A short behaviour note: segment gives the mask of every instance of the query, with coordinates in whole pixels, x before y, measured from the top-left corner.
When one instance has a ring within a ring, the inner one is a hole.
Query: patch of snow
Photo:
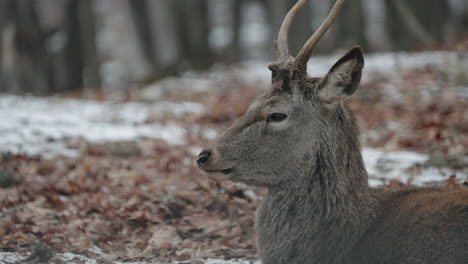
[[[386,3],[382,0],[364,0],[363,7],[364,14],[364,18],[366,22],[364,26],[365,32],[366,37],[373,46],[382,49],[388,49],[389,43],[386,28],[386,20],[387,22],[386,13]]]
[[[213,140],[217,138],[218,134],[219,133],[215,130],[211,129],[206,129],[202,131],[202,135],[204,139],[211,140]]]
[[[252,199],[253,200],[260,200],[260,197],[255,194],[255,192],[249,189],[244,192],[246,196]]]
[[[16,263],[24,259],[25,257],[17,253],[1,252],[0,253],[0,264],[9,264]]]
[[[428,155],[408,151],[390,152],[385,152],[371,148],[364,148],[362,153],[365,166],[370,178],[368,184],[374,187],[384,184],[382,180],[389,180],[396,179],[404,183],[410,182],[415,185],[426,185],[436,183],[444,183],[451,175],[455,174],[462,178],[466,177],[465,173],[458,171],[454,171],[450,169],[446,168],[441,169],[432,167],[424,167],[423,164],[429,159]],[[409,170],[415,166],[419,167],[415,171]]]
[[[57,258],[67,263],[76,263],[91,264],[95,264],[99,263],[97,260],[81,255],[70,253],[62,253],[58,254]],[[19,262],[25,259],[26,257],[21,255],[17,253],[12,253],[0,252],[0,264],[11,264]],[[233,260],[226,260],[208,259],[206,260],[200,260],[205,264],[261,264],[261,261]],[[114,264],[149,264],[149,262],[125,262],[115,261]],[[171,264],[188,264],[193,262],[191,261],[184,261],[180,262],[174,262]],[[150,263],[155,263],[154,261]]]
[[[105,255],[106,253],[100,248],[96,246],[92,246],[94,247],[88,249],[89,251],[98,255]]]
[[[95,142],[125,141],[140,138],[149,138],[165,140],[170,144],[185,144],[187,130],[175,124],[164,125],[153,123],[146,123],[147,120],[170,115],[179,117],[189,113],[201,113],[205,110],[202,105],[190,102],[175,103],[171,102],[161,102],[148,104],[144,103],[125,103],[119,104],[115,103],[81,100],[50,98],[26,97],[7,95],[1,95],[0,101],[0,152],[4,152],[36,154],[73,156],[78,154],[77,150],[71,149],[63,142],[67,140],[78,139]]]
[[[67,263],[76,263],[91,264],[95,264],[99,263],[95,260],[84,256],[71,253],[64,253],[59,255],[59,258]]]
[[[195,157],[197,157],[199,154],[203,149],[200,147],[190,147],[188,150],[191,155]]]
[[[145,101],[159,101],[164,99],[169,93],[173,93],[177,91],[184,90],[190,90],[191,92],[206,91],[210,87],[214,87],[215,85],[214,81],[216,81],[216,72],[211,72],[208,74],[196,74],[192,72],[187,72],[181,77],[167,77],[162,79],[157,82],[148,85],[142,88],[142,99]],[[189,108],[190,110],[198,112],[202,112],[204,110],[200,109],[200,104],[190,103],[185,103],[185,109]],[[173,106],[171,110],[175,109]]]
[[[396,176],[399,172],[408,168],[415,164],[419,163],[420,164],[424,162],[428,159],[428,156],[426,155],[413,152],[404,151],[398,152],[383,152],[379,150],[370,148],[364,148],[362,152],[363,157],[366,167],[368,174],[373,175],[377,174],[381,172],[390,172],[393,174],[390,176]]]

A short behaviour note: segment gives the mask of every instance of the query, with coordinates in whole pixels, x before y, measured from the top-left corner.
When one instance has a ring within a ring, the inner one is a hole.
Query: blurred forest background
[[[292,0],[0,0],[0,92],[38,94],[48,94],[85,88],[100,91],[104,89],[125,89],[141,85],[169,75],[176,75],[188,70],[206,70],[218,64],[230,64],[248,60],[272,60],[274,55],[273,40],[285,14],[296,1]],[[468,37],[468,0],[353,0],[346,3],[339,18],[318,48],[316,53],[329,53],[341,48],[346,49],[358,44],[368,52],[432,49],[453,49],[458,42]],[[334,1],[330,0],[313,0],[294,22],[290,42],[294,54],[322,21]]]

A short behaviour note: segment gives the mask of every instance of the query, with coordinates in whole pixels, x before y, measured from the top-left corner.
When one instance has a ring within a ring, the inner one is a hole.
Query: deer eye
[[[267,122],[280,122],[284,121],[287,117],[287,115],[286,114],[278,113],[272,113],[267,116]]]

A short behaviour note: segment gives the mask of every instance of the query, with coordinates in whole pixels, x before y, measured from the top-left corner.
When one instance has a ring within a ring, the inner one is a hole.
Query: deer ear
[[[356,90],[360,82],[364,63],[363,53],[360,47],[354,47],[344,56],[336,62],[322,81],[319,88],[319,95],[320,99],[327,103],[331,103],[337,101],[342,100],[353,94]]]

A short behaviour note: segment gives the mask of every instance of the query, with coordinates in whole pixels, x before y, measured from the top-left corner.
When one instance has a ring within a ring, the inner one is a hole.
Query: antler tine
[[[277,52],[279,57],[278,61],[281,62],[286,62],[292,56],[289,54],[288,41],[288,34],[289,30],[294,18],[296,15],[300,10],[306,4],[308,0],[299,0],[291,9],[287,14],[283,21],[278,34],[277,48]]]
[[[301,71],[307,71],[307,64],[310,57],[313,49],[329,28],[333,23],[342,7],[345,1],[346,0],[337,0],[330,13],[325,20],[313,35],[310,37],[297,56],[294,63],[295,64],[295,68]]]

